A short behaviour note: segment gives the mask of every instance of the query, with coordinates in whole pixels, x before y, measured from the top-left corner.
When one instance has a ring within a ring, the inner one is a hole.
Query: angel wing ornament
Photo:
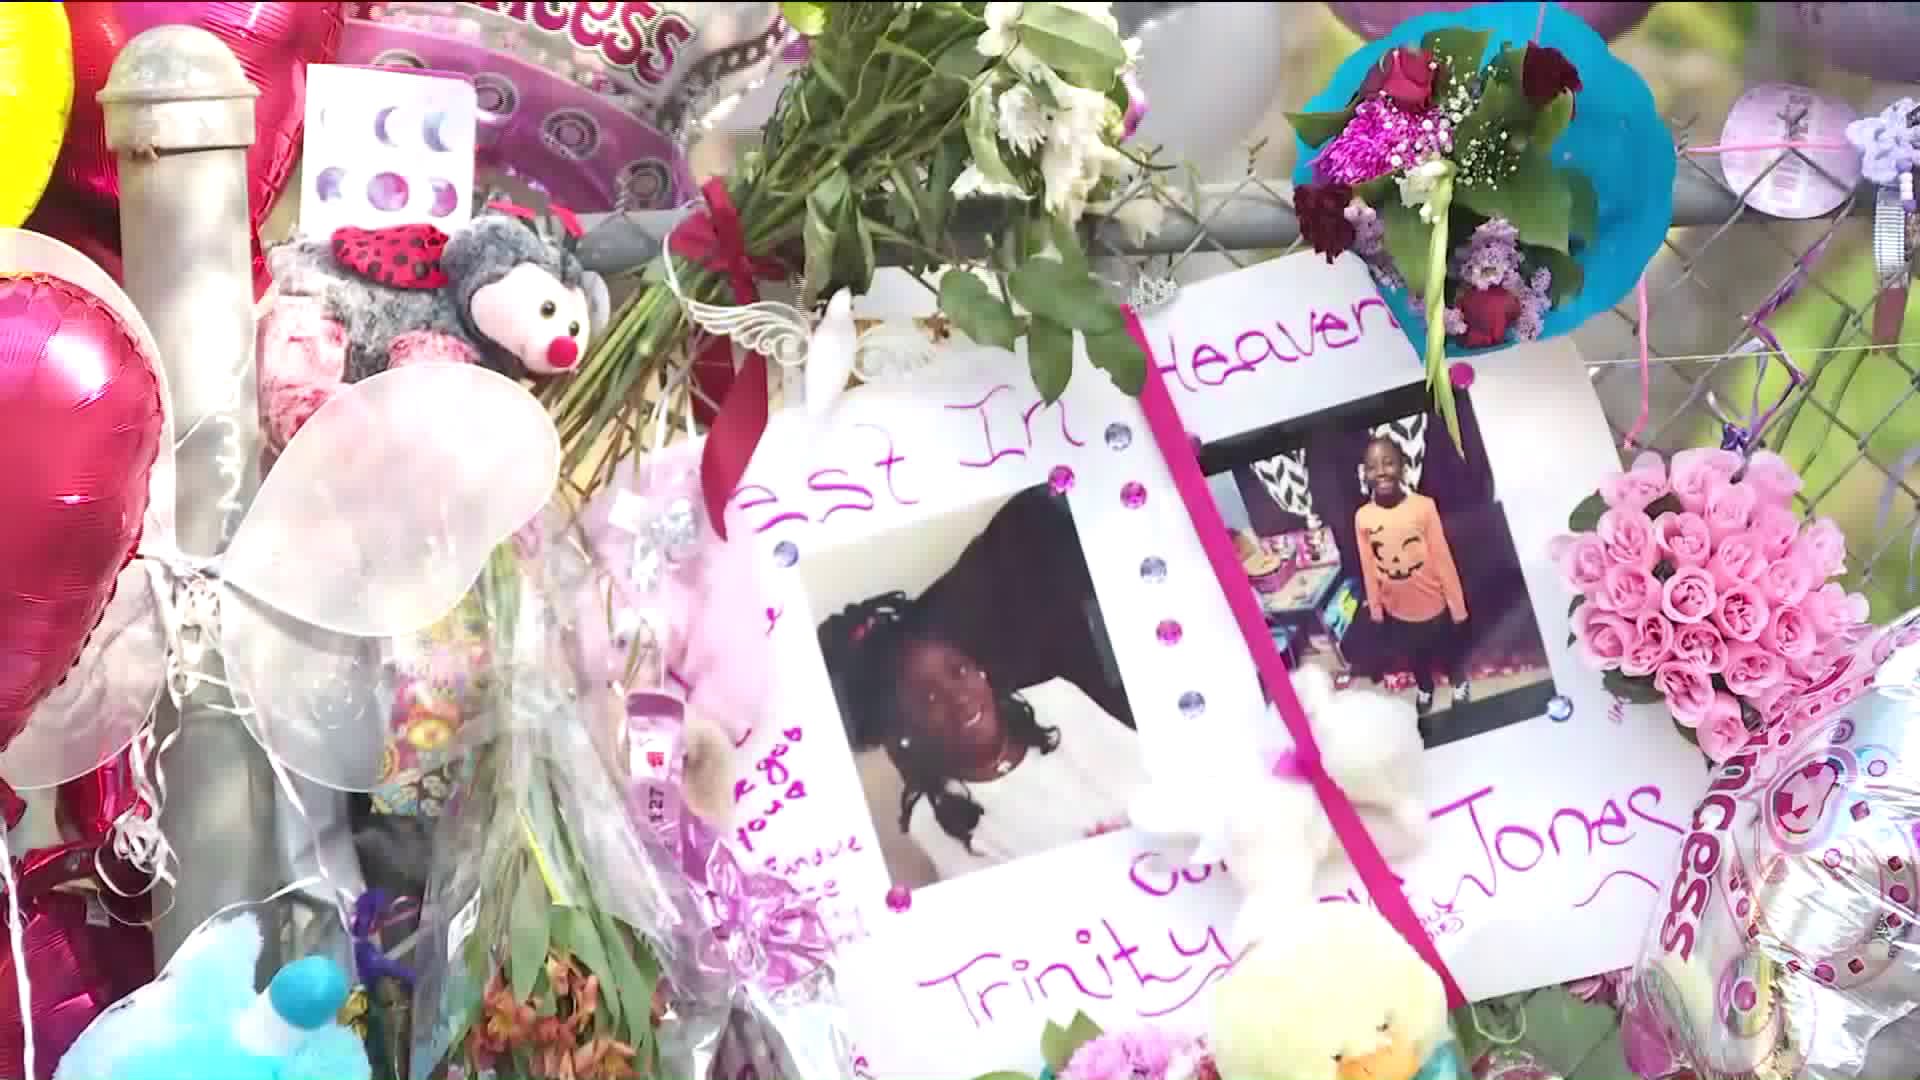
[[[852,294],[844,288],[834,294],[817,326],[806,312],[785,303],[763,301],[741,306],[710,305],[689,298],[679,284],[672,257],[662,256],[667,284],[694,323],[709,334],[731,338],[739,347],[761,354],[786,370],[804,370],[803,389],[807,411],[818,420],[827,417],[853,374],[870,383],[900,379],[932,364],[937,356],[934,340],[923,332],[882,322],[861,331],[852,311]]]

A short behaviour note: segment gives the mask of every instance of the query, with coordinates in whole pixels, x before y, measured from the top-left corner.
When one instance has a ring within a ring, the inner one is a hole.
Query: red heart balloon
[[[256,235],[290,180],[299,157],[304,122],[306,65],[334,61],[344,26],[345,4],[325,2],[302,3],[68,2],[66,8],[73,39],[76,91],[69,127],[52,183],[28,227],[66,241],[120,278],[119,196],[115,163],[105,144],[103,112],[96,99],[121,48],[135,35],[158,25],[193,25],[209,31],[229,46],[260,95],[255,102],[256,137],[248,156],[250,221],[256,234],[254,267],[257,296],[271,283]]]
[[[65,281],[38,273],[0,276],[0,464],[0,651],[0,750],[22,730],[37,704],[68,675],[112,597],[118,574],[134,555],[148,503],[148,481],[160,447],[164,414],[156,363],[121,317],[91,293]]]

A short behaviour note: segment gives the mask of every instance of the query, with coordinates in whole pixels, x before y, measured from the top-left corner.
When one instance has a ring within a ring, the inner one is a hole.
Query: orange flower
[[[589,976],[577,983],[574,998],[574,1011],[570,1021],[575,1033],[584,1032],[591,1024],[598,1006],[599,988],[597,976]]]
[[[592,1040],[574,1052],[571,1063],[576,1080],[628,1080],[638,1075],[634,1065],[635,1050],[627,1044],[604,1036]]]
[[[546,962],[546,973],[550,987],[556,996],[565,996],[571,993],[573,970],[570,964],[558,953],[549,953]]]

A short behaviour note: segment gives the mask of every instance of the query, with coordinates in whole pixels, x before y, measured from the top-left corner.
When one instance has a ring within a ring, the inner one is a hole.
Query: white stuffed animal
[[[1332,856],[1345,857],[1314,791],[1305,779],[1287,770],[1288,741],[1277,713],[1269,709],[1265,732],[1279,732],[1278,740],[1252,735],[1255,745],[1239,753],[1208,739],[1209,756],[1164,769],[1130,805],[1131,822],[1143,831],[1193,842],[1191,861],[1209,863],[1223,858],[1246,894],[1230,945],[1237,953],[1262,936],[1274,918],[1312,896],[1312,881]],[[1424,841],[1429,814],[1420,798],[1419,765],[1422,748],[1413,705],[1367,687],[1336,692],[1330,676],[1317,668],[1305,667],[1291,674],[1294,690],[1307,714],[1327,772],[1353,804],[1383,855],[1391,860],[1414,853]]]

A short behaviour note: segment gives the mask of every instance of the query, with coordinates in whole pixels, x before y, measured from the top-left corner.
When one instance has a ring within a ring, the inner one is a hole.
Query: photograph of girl
[[[1135,727],[1068,503],[1042,485],[864,544],[808,559],[801,566],[818,624],[819,645],[894,883],[916,888],[1124,827],[1128,800],[1146,777]]]
[[[1361,678],[1408,698],[1417,710],[1422,738],[1429,749],[1541,716],[1555,693],[1547,655],[1468,394],[1459,395],[1464,453],[1455,448],[1438,416],[1429,411],[1423,387],[1416,385],[1208,446],[1201,461],[1275,642],[1291,665],[1316,664],[1335,676],[1336,686]]]

